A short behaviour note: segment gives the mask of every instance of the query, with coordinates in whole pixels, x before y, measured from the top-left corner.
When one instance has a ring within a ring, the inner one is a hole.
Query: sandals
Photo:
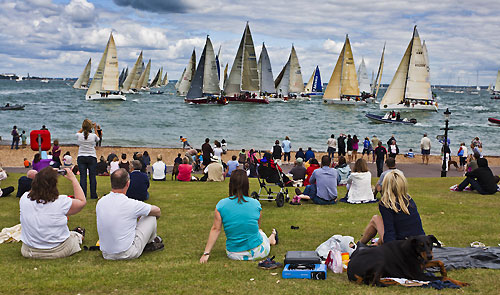
[[[275,234],[275,243],[276,241],[275,245],[277,245],[279,243],[278,232],[275,228],[273,228],[272,233]]]

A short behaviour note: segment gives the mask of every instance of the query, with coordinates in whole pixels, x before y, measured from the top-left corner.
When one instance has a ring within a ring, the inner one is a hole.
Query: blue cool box
[[[302,265],[297,266],[292,264],[286,264],[282,273],[282,279],[308,279],[321,280],[325,280],[327,276],[327,268],[325,264],[314,264],[314,270],[306,267],[302,268]]]

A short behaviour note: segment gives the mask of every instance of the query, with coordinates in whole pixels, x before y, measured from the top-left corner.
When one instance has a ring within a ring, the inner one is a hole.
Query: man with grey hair
[[[145,201],[149,199],[148,189],[150,185],[149,178],[147,174],[141,171],[142,167],[142,163],[138,160],[132,160],[131,163],[133,170],[130,174],[130,186],[125,194],[130,198],[141,201]]]
[[[161,215],[161,211],[159,207],[128,198],[125,194],[129,188],[130,184],[129,174],[125,169],[121,168],[111,174],[111,192],[103,197],[99,200],[96,207],[97,227],[100,244],[100,249],[104,258],[110,260],[134,259],[139,257],[145,251],[151,251],[160,250],[164,248],[161,238],[156,234],[157,224],[157,220]]]

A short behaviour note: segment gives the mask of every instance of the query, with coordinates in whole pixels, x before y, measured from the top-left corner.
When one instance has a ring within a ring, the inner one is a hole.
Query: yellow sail
[[[135,77],[137,74],[142,64],[142,57],[143,53],[142,50],[134,65],[131,72],[130,73],[126,78],[123,84],[122,91],[127,91],[132,88],[132,84],[135,79]]]
[[[358,82],[354,60],[350,43],[348,36],[346,36],[346,40],[344,46],[344,53],[342,70],[341,79],[341,95],[349,95],[358,96],[360,95]]]
[[[324,94],[323,98],[326,99],[340,99],[341,90],[341,86],[340,81],[341,83],[342,66],[344,57],[345,45],[345,43],[340,54],[339,55],[338,59]]]
[[[78,80],[74,83],[73,88],[78,89],[82,88],[83,87],[87,87],[90,76],[91,66],[91,59],[89,59],[89,60],[81,75],[79,76]]]
[[[97,69],[86,95],[87,96],[94,94],[101,91],[118,91],[118,63],[116,46],[114,40],[112,33],[111,33],[105,50],[100,61]]]
[[[137,89],[143,88],[147,87],[149,79],[150,73],[151,63],[151,59],[149,59],[148,63],[143,73],[142,73],[137,85]]]

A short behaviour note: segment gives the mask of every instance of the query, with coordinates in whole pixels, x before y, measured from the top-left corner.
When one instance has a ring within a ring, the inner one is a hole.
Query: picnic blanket
[[[454,269],[477,268],[500,269],[500,247],[469,247],[465,248],[451,247],[433,248],[433,255],[435,260],[439,260],[444,263],[447,270]]]

